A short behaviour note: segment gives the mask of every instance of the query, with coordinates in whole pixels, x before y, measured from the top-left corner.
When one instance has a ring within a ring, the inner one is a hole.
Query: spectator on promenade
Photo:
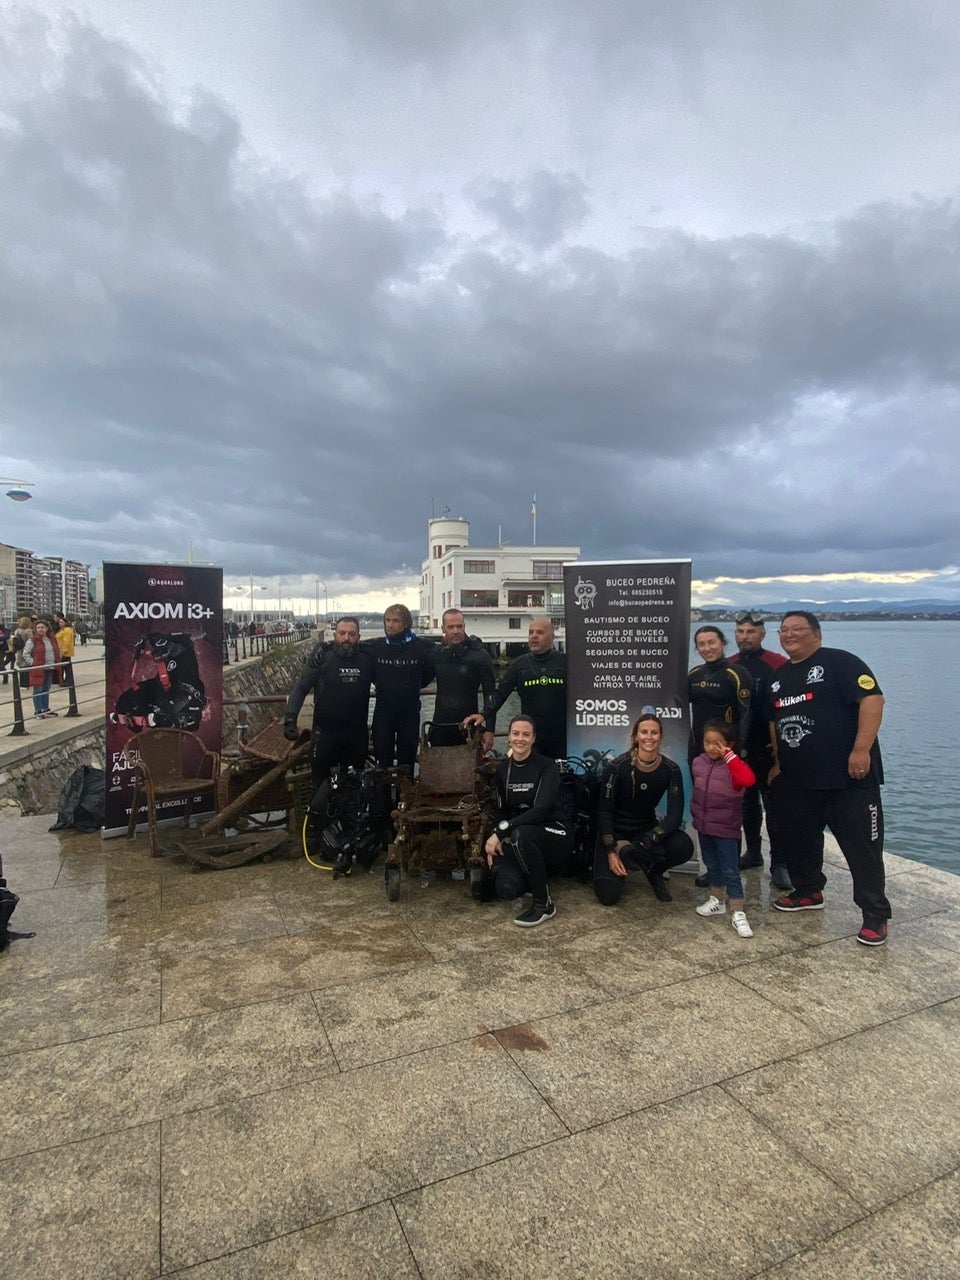
[[[522,714],[511,719],[508,732],[509,755],[498,764],[495,777],[499,808],[497,825],[483,846],[488,866],[492,871],[496,896],[505,900],[517,897],[528,890],[532,895],[532,905],[516,917],[514,923],[521,927],[535,927],[552,918],[556,912],[549,890],[548,875],[572,875],[574,868],[574,841],[564,822],[559,769],[555,761],[535,751],[536,730],[531,717]]]
[[[47,622],[38,619],[29,638],[25,643],[20,656],[20,664],[26,673],[34,704],[34,715],[38,718],[56,717],[58,713],[49,708],[49,693],[53,683],[59,683],[62,678],[59,648]]]
[[[620,900],[629,871],[643,870],[656,898],[666,903],[673,899],[666,880],[666,871],[689,860],[693,855],[693,842],[683,829],[684,791],[682,772],[674,761],[661,754],[662,724],[654,713],[642,713],[631,728],[629,751],[607,764],[601,780],[598,817],[598,839],[594,862],[594,889],[602,905],[614,905]],[[665,798],[663,814],[656,811]]]
[[[773,756],[768,725],[763,712],[773,673],[786,662],[786,657],[764,648],[765,626],[761,613],[747,611],[736,615],[735,639],[739,652],[730,659],[747,671],[752,680],[751,705],[753,709],[744,746],[746,760],[756,777],[756,782],[745,791],[743,797],[743,851],[739,861],[740,870],[762,866],[761,831],[764,812],[770,848],[770,873],[773,884],[780,890],[789,890],[792,886],[776,847],[776,816],[767,779],[773,763]]]
[[[22,655],[26,642],[32,638],[34,622],[30,615],[21,615],[18,619],[16,628],[11,633],[9,644],[14,656],[15,665],[19,670],[19,679],[21,688],[29,688],[28,672],[24,669],[26,665],[22,659]]]
[[[80,619],[77,623],[75,629],[81,647],[86,647],[89,634],[89,625],[85,619]]]
[[[777,899],[773,905],[780,911],[820,910],[824,907],[823,834],[827,826],[835,836],[852,874],[854,899],[864,917],[857,941],[872,947],[886,943],[891,908],[886,896],[883,857],[884,824],[880,793],[883,771],[878,735],[885,701],[873,672],[861,659],[848,651],[823,647],[820,623],[813,613],[797,610],[783,616],[779,638],[789,661],[774,674],[766,706],[776,757],[770,780],[775,785],[779,848],[794,886],[793,892]]]
[[[0,671],[2,671],[2,684],[7,685],[9,681],[8,667],[13,667],[15,662],[15,653],[12,647],[12,631],[7,628],[6,624],[0,621]]]
[[[68,688],[74,685],[74,675],[72,669],[72,659],[75,654],[75,631],[66,615],[61,612],[54,615],[54,619],[56,626],[56,640],[60,650],[62,665],[62,684]]]
[[[384,636],[363,643],[362,648],[375,659],[376,700],[372,727],[374,755],[379,766],[387,769],[395,764],[411,774],[416,759],[420,726],[420,693],[434,678],[433,658],[435,643],[417,635],[412,628],[412,619],[409,609],[401,604],[390,605],[383,615]]]
[[[528,631],[528,653],[520,656],[509,665],[493,697],[487,701],[483,713],[469,717],[471,723],[485,722],[490,734],[494,731],[496,714],[513,692],[518,693],[522,713],[532,719],[536,728],[537,752],[554,759],[564,759],[566,755],[566,655],[556,649],[554,628],[548,617],[534,617],[530,623]],[[484,746],[487,750],[493,741],[484,734]]]
[[[464,614],[459,610],[451,608],[444,611],[441,620],[443,642],[434,652],[436,695],[430,742],[433,746],[458,745],[464,741],[463,729],[477,714],[478,692],[484,704],[494,696],[495,678],[492,658],[478,637],[466,636]],[[486,726],[485,742],[493,743],[492,719]]]

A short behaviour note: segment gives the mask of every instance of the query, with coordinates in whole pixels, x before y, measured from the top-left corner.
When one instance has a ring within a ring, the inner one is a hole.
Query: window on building
[[[507,607],[516,608],[532,608],[542,609],[544,606],[545,594],[543,590],[509,590],[508,595]]]
[[[433,549],[433,558],[441,558],[443,553],[442,547],[440,545],[436,545]]]
[[[514,630],[520,630],[522,626],[522,619],[519,617],[510,617],[508,620],[508,628]]]
[[[495,571],[495,560],[464,560],[463,565],[463,570],[465,574],[493,574]]]
[[[534,580],[542,581],[549,580],[563,580],[563,561],[552,561],[534,560],[532,567],[532,576]]]
[[[497,608],[498,602],[498,590],[461,590],[460,597],[460,608]]]

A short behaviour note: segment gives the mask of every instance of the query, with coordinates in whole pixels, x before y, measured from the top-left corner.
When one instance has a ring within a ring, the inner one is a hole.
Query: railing
[[[98,679],[91,684],[84,681],[79,695],[77,684],[77,668],[96,663],[102,672],[104,659],[102,651],[89,657],[74,656],[55,665],[64,671],[63,683],[52,686],[50,692],[62,688],[68,693],[68,708],[64,713],[51,711],[51,715],[62,715],[66,718],[76,718],[84,714],[80,709],[95,704],[98,713],[102,713],[104,697],[102,681]],[[21,687],[21,676],[25,676],[32,669],[3,665],[3,681],[11,688],[10,708],[13,719],[7,719],[6,706],[0,716],[0,728],[11,726],[6,736],[23,736],[27,734],[25,723],[27,715],[24,709],[24,694],[31,692],[29,685]]]
[[[266,653],[275,648],[302,641],[318,635],[315,627],[296,629],[284,632],[255,635],[242,635],[225,637],[223,643],[223,665],[227,665]]]

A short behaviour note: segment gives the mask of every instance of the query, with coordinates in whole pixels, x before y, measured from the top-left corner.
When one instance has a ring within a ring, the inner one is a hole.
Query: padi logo
[[[592,581],[583,579],[578,574],[578,579],[574,589],[574,595],[577,603],[581,609],[585,611],[590,609],[593,605],[598,590]]]
[[[678,719],[682,718],[681,707],[673,706],[675,707],[654,707],[652,712],[660,719]]]
[[[805,683],[809,684],[822,682],[824,678],[824,668],[820,665],[814,665],[808,671]]]
[[[151,578],[147,580],[147,585],[151,587],[183,587],[185,583],[181,580],[173,579],[172,580]]]
[[[185,618],[193,620],[207,619],[214,616],[214,611],[198,602],[164,602],[153,601],[149,602],[122,602],[117,605],[113,615],[115,619],[164,620],[181,620]]]

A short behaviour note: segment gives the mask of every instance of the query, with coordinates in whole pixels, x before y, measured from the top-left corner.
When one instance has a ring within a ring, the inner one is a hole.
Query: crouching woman
[[[602,905],[613,906],[620,900],[629,872],[642,870],[656,898],[666,903],[673,899],[664,874],[671,868],[686,862],[693,857],[693,842],[683,829],[684,789],[681,771],[676,763],[661,753],[662,724],[655,714],[643,712],[632,726],[629,750],[607,765],[601,781],[598,818],[598,839],[594,862],[594,890]],[[666,797],[662,817],[656,811]]]

